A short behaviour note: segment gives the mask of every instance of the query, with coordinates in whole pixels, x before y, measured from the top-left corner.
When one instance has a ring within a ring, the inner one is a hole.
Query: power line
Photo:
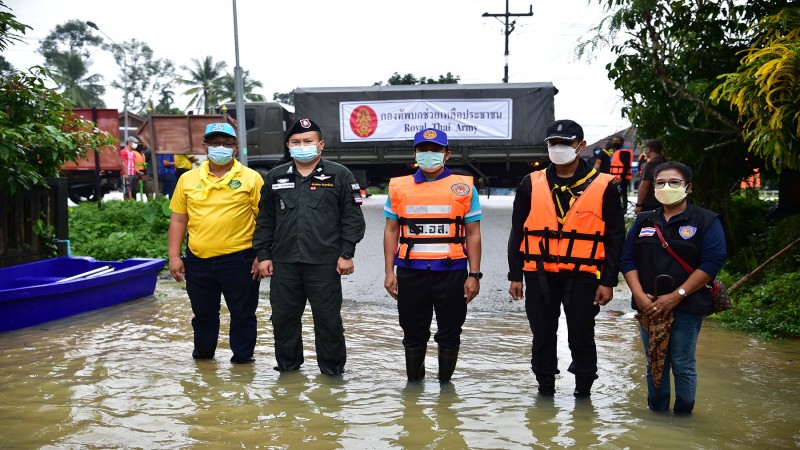
[[[506,0],[506,8],[505,13],[497,14],[484,13],[481,17],[504,17],[505,29],[504,33],[505,39],[505,50],[504,54],[505,58],[504,74],[503,83],[508,83],[509,79],[508,74],[509,46],[509,35],[515,30],[516,20],[509,21],[509,17],[533,16],[532,7],[530,4],[530,9],[528,13],[509,13],[509,0]]]

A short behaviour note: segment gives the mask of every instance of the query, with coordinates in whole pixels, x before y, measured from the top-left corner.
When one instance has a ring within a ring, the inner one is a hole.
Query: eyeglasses
[[[655,188],[660,189],[664,188],[668,184],[672,188],[678,188],[682,186],[685,182],[684,180],[676,179],[671,179],[669,180],[658,180],[654,182]]]
[[[206,142],[206,145],[209,147],[221,146],[229,149],[233,149],[235,148],[237,144],[236,143],[224,142]]]

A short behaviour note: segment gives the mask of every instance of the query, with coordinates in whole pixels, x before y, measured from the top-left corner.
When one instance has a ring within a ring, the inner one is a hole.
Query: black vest
[[[634,252],[638,271],[639,279],[645,293],[656,294],[655,277],[662,274],[670,275],[675,282],[672,286],[665,280],[658,285],[658,296],[675,290],[689,277],[689,273],[664,249],[654,229],[654,222],[660,226],[665,240],[673,251],[679,255],[691,268],[699,267],[702,242],[704,232],[719,215],[712,211],[689,204],[680,217],[665,226],[661,208],[639,214],[633,226],[635,230]],[[708,315],[711,311],[711,297],[709,289],[702,288],[681,301],[675,309],[677,311]],[[631,306],[636,309],[635,301]]]

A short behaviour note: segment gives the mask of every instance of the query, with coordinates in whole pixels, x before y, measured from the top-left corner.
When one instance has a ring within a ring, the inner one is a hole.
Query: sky
[[[448,72],[460,76],[460,83],[501,83],[504,71],[504,25],[495,17],[482,17],[482,13],[505,13],[505,0],[315,0],[293,1],[237,0],[239,63],[254,80],[262,81],[264,88],[256,91],[271,101],[273,92],[287,92],[297,87],[366,86],[386,80],[395,72],[435,78]],[[233,0],[139,0],[130,3],[117,0],[3,0],[20,22],[32,27],[20,42],[9,47],[2,55],[19,70],[44,62],[37,50],[41,42],[54,27],[71,19],[91,21],[118,44],[135,38],[150,45],[156,58],[171,59],[178,66],[193,66],[192,60],[212,56],[215,61],[225,61],[231,74],[236,64]],[[527,13],[532,5],[534,16],[519,17],[509,40],[509,82],[551,82],[560,90],[555,101],[556,119],[572,119],[583,125],[587,142],[592,142],[630,126],[621,116],[622,99],[608,78],[604,67],[615,58],[608,50],[578,61],[574,51],[579,39],[585,38],[605,14],[595,0],[509,0],[510,13]],[[122,92],[109,86],[122,75],[110,52],[99,50],[93,54],[90,72],[104,75],[107,107],[123,109]],[[178,107],[186,108],[189,97],[178,97]]]

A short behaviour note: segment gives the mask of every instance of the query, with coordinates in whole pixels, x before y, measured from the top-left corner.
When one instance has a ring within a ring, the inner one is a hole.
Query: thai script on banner
[[[350,102],[340,102],[340,134],[342,142],[412,140],[415,133],[426,128],[436,128],[446,132],[450,140],[466,139],[477,140],[508,140],[512,138],[512,99],[450,99],[446,100],[405,100]]]

